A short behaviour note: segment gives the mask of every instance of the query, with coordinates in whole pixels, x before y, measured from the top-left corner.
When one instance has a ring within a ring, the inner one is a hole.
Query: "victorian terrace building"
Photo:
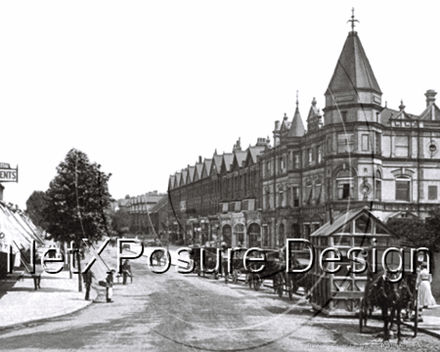
[[[321,112],[314,98],[307,116],[307,131],[303,124],[298,105],[292,120],[285,116],[281,122],[276,121],[273,133],[274,147],[268,146],[268,140],[259,139],[257,145],[243,152],[238,142],[231,154],[214,155],[212,159],[201,161],[171,176],[169,182],[169,194],[172,201],[176,225],[183,231],[195,235],[198,230],[202,240],[214,235],[233,246],[240,242],[245,246],[282,247],[286,237],[308,237],[323,224],[340,214],[355,208],[366,207],[383,222],[394,216],[425,218],[430,210],[438,204],[438,190],[440,186],[440,111],[435,102],[436,91],[426,91],[426,109],[417,115],[406,112],[403,101],[396,110],[382,105],[382,93],[357,32],[351,28],[325,94],[325,107]]]

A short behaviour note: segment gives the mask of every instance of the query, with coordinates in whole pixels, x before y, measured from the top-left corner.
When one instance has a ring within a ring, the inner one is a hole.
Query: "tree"
[[[69,242],[73,241],[76,248],[81,249],[83,245],[82,237],[93,241],[99,241],[107,232],[107,219],[104,209],[108,208],[113,200],[108,190],[108,181],[111,175],[100,171],[100,165],[90,162],[86,154],[76,149],[71,149],[57,168],[57,174],[51,182],[46,194],[47,204],[44,210],[46,214],[46,230],[54,240]],[[78,251],[77,256],[78,270],[81,271],[80,262],[80,255]],[[82,290],[81,281],[79,277],[79,291]]]
[[[396,233],[400,237],[414,248],[427,247],[432,252],[440,250],[440,236],[438,235],[440,232],[440,208],[437,208],[431,211],[425,221],[418,219],[397,218],[391,219],[387,222],[388,227]],[[432,267],[433,271],[435,267],[435,262],[431,259]]]
[[[26,212],[34,224],[40,227],[45,228],[43,223],[45,219],[45,215],[44,210],[47,204],[46,196],[45,192],[41,191],[34,191],[30,196],[26,202]]]
[[[130,222],[128,210],[124,208],[122,208],[113,213],[112,212],[111,218],[112,230],[116,232],[119,237],[123,237],[125,233],[129,232]]]

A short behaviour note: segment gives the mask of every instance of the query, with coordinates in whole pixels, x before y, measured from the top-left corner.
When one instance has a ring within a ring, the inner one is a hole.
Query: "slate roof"
[[[202,175],[203,163],[196,163],[196,166],[195,164],[198,179],[201,179],[202,177]]]
[[[290,128],[288,135],[290,137],[301,137],[304,135],[305,131],[304,125],[299,111],[298,107],[297,105],[294,115]]]
[[[252,158],[252,162],[255,163],[257,162],[257,156],[261,154],[265,149],[265,147],[263,146],[253,146],[248,148],[250,154]]]
[[[234,153],[234,157],[237,161],[238,167],[241,168],[244,160],[245,160],[247,153],[246,151],[237,151]]]
[[[194,178],[195,166],[188,166],[188,179],[189,177],[188,183],[189,183],[193,182]]]
[[[217,173],[219,173],[221,171],[222,155],[218,155],[216,153],[213,157],[213,164],[215,165]]]
[[[158,212],[168,205],[168,197],[169,196],[165,195],[158,200],[156,204],[152,206],[149,210],[150,213],[156,213]]]
[[[362,213],[364,213],[370,217],[371,217],[384,228],[387,229],[392,236],[396,237],[396,235],[390,230],[388,228],[384,223],[372,214],[368,209],[364,207],[365,208],[359,208],[350,210],[345,213],[340,214],[339,216],[335,218],[332,224],[328,222],[321,227],[310,235],[314,237],[319,236],[330,236],[333,234],[338,232],[338,230],[348,222],[352,220],[356,217]]]
[[[182,170],[181,185],[185,185],[187,183],[187,179],[188,171],[189,170],[186,169]]]
[[[439,121],[440,119],[440,110],[435,103],[430,103],[427,107],[420,115],[420,119],[423,120],[434,120]]]
[[[369,89],[381,94],[381,91],[360,40],[356,32],[352,31],[348,35],[338,61],[329,85],[327,91],[334,93],[340,91],[364,89]]]
[[[224,163],[225,163],[226,171],[230,171],[230,167],[232,163],[233,159],[233,154],[231,153],[224,153],[222,157],[223,157]]]
[[[207,171],[205,171],[207,176],[210,176],[211,169],[211,165],[213,160],[211,159],[205,159],[204,162],[204,169]]]

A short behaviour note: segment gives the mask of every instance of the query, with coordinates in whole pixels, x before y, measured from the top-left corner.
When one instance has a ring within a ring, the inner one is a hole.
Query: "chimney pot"
[[[202,163],[202,156],[199,156],[199,163]]]
[[[430,104],[435,102],[435,97],[437,93],[433,90],[427,90],[427,92],[425,93],[426,99],[426,103],[428,107]]]

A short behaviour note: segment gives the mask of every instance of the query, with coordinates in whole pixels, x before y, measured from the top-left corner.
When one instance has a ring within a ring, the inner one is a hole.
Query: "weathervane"
[[[347,23],[350,22],[351,22],[352,32],[354,32],[355,22],[361,23],[356,19],[354,17],[354,6],[352,9],[352,13],[351,20],[348,20]]]

